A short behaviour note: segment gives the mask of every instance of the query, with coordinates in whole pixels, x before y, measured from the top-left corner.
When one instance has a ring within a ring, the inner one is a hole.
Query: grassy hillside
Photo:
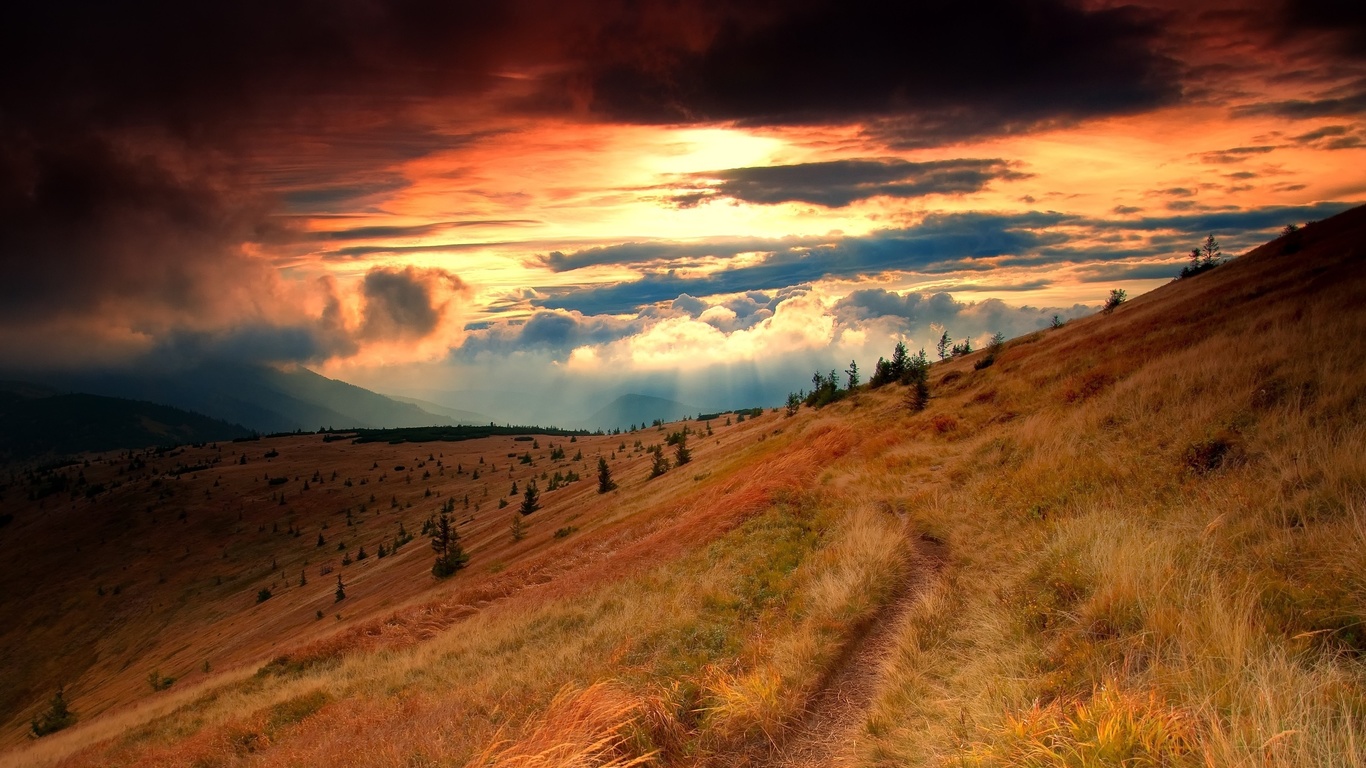
[[[541,438],[529,466],[512,436],[445,444],[357,445],[296,437],[239,446],[168,456],[132,470],[126,458],[85,469],[127,479],[105,498],[4,499],[15,522],[0,531],[0,545],[26,553],[0,565],[4,616],[18,617],[0,637],[5,669],[5,759],[15,765],[953,765],[1360,765],[1366,761],[1366,373],[1366,210],[1357,209],[1094,317],[1008,342],[990,367],[977,368],[982,352],[933,366],[929,407],[912,413],[898,384],[860,392],[822,410],[689,426],[693,461],[650,480],[647,448],[684,424],[619,437]],[[455,499],[470,566],[448,581],[433,581],[424,540],[342,567],[337,558],[417,527],[447,499]],[[510,482],[573,469],[583,479],[545,495],[522,540],[512,537]],[[26,746],[22,731],[61,681],[80,724]],[[600,496],[593,475],[600,454],[621,486]],[[153,668],[181,679],[155,694],[145,678]],[[175,479],[173,462],[213,463]],[[348,596],[333,602],[337,573]],[[552,462],[550,441],[569,455]]]

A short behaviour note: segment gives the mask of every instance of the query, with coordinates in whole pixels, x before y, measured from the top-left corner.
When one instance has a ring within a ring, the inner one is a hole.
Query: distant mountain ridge
[[[377,428],[443,425],[456,423],[456,419],[427,411],[411,403],[401,402],[354,385],[325,377],[304,368],[283,371],[269,366],[210,361],[190,368],[165,373],[111,372],[65,376],[47,383],[62,389],[165,404],[244,426],[265,433],[332,428]]]
[[[383,395],[398,402],[412,404],[429,413],[455,420],[453,424],[458,425],[462,424],[479,425],[490,423],[492,420],[483,414],[472,411],[455,408],[416,398],[388,394]]]
[[[633,424],[646,425],[657,419],[667,422],[678,420],[692,414],[699,413],[699,409],[670,399],[638,394],[628,394],[620,396],[580,423],[582,427],[590,429],[602,429],[627,428]]]
[[[81,393],[58,394],[35,386],[7,384],[0,388],[0,461],[20,461],[47,456],[65,456],[80,453],[229,440],[250,435],[250,431],[240,426],[181,409],[153,403]]]

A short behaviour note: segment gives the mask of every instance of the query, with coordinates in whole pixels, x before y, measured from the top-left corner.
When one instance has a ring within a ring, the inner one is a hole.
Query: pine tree
[[[335,593],[334,602],[339,602],[347,597],[341,575],[339,574],[337,578],[337,583]]]
[[[612,479],[610,469],[605,458],[600,457],[598,464],[598,493],[603,494],[607,493],[617,488],[617,484]]]
[[[675,451],[675,464],[679,467],[690,462],[691,458],[691,454],[686,445],[686,435],[677,440]]]
[[[520,541],[525,538],[525,528],[522,515],[514,515],[510,525],[510,533],[514,542]]]
[[[889,368],[888,372],[892,381],[900,380],[905,373],[909,362],[908,350],[905,345],[904,341],[899,341],[895,347],[892,358],[889,362]]]
[[[540,509],[539,498],[539,492],[534,479],[528,481],[525,488],[523,500],[519,509],[520,514],[524,516],[529,515]]]
[[[952,340],[946,330],[942,334],[940,339],[937,344],[937,350],[939,358],[943,360],[948,357],[952,347],[951,346]]]
[[[662,448],[655,446],[653,450],[654,456],[650,477],[651,479],[662,475],[670,469],[670,463],[668,459],[663,456]]]
[[[1210,267],[1215,265],[1222,255],[1221,248],[1215,236],[1211,232],[1208,236],[1202,248],[1202,266]]]
[[[435,560],[431,573],[440,579],[449,576],[466,566],[468,559],[460,545],[458,534],[451,524],[449,516],[443,512],[437,520],[431,542],[431,546],[435,553]]]

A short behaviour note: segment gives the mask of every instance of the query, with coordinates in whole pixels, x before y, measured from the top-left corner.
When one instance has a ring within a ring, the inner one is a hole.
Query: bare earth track
[[[819,692],[813,697],[807,714],[761,765],[773,768],[828,768],[851,765],[858,736],[874,697],[881,686],[885,661],[892,653],[899,628],[909,611],[921,598],[944,564],[947,546],[943,542],[925,533],[912,542],[912,567],[897,596],[878,613],[835,665]]]

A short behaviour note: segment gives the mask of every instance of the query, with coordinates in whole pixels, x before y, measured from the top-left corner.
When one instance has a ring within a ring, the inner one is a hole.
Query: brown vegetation
[[[496,499],[559,465],[535,450],[528,466],[511,437],[457,444],[351,445],[308,436],[223,446],[224,461],[176,479],[166,473],[175,462],[213,462],[213,447],[148,461],[160,470],[118,474],[127,458],[83,468],[91,482],[125,484],[90,499],[64,493],[29,502],[7,494],[5,543],[25,554],[4,562],[5,615],[33,618],[4,629],[6,727],[9,763],[31,765],[801,765],[816,728],[849,737],[819,759],[870,765],[1359,765],[1366,761],[1366,375],[1366,209],[1301,229],[1293,255],[1274,242],[1224,266],[1125,302],[1112,311],[1005,343],[987,368],[967,356],[936,364],[927,408],[911,412],[895,384],[788,418],[773,412],[692,441],[693,461],[649,481],[650,445],[663,435],[581,438],[580,475],[615,450],[612,493],[587,480],[544,494],[521,542],[511,538]],[[414,533],[451,498],[470,566],[442,583],[430,578],[430,550],[416,545],[341,567],[334,542],[373,547],[403,525]],[[79,724],[21,747],[30,719],[61,682]],[[850,728],[824,703],[860,664],[864,681]],[[333,607],[330,576],[296,588],[291,576],[329,563],[346,575],[347,599]],[[148,693],[145,675],[154,668],[181,679],[168,692]],[[917,542],[939,543],[932,573]]]

